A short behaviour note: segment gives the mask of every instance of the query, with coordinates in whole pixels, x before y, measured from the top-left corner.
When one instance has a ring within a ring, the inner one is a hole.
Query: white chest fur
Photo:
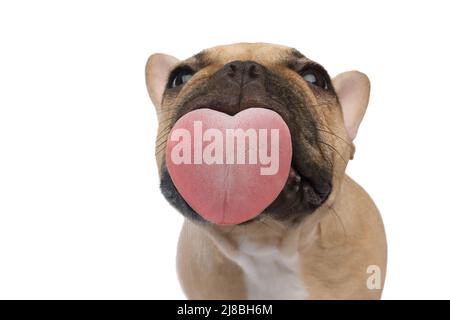
[[[297,252],[292,253],[288,256],[284,255],[275,245],[267,244],[259,244],[247,239],[242,239],[239,246],[239,255],[235,258],[237,263],[243,270],[245,282],[247,290],[248,299],[307,299],[308,295],[307,291],[300,276],[300,258]]]

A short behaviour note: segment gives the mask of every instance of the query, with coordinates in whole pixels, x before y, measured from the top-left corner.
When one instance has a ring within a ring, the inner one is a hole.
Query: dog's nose
[[[228,77],[233,81],[243,85],[243,86],[252,81],[258,79],[262,76],[263,72],[263,66],[253,61],[234,61],[225,65],[223,69]]]

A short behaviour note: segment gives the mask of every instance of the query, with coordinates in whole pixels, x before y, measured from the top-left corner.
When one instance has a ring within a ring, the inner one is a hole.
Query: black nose
[[[263,74],[263,66],[253,61],[234,61],[227,64],[223,67],[223,70],[226,74],[231,80],[240,84],[244,85],[254,80],[261,78]]]

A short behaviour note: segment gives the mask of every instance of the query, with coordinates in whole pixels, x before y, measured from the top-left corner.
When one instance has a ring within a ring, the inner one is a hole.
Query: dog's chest
[[[247,291],[247,299],[306,299],[308,294],[300,275],[300,258],[298,253],[288,256],[283,255],[279,249],[273,245],[262,245],[244,239],[239,245],[240,253],[236,260],[244,274],[244,278]]]

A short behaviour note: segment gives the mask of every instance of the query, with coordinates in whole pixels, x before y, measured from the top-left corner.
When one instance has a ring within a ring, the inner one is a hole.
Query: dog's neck
[[[308,243],[307,237],[311,238],[312,234],[308,236],[302,225],[291,227],[272,221],[262,220],[252,224],[236,227],[229,227],[221,228],[213,227],[207,228],[211,238],[224,255],[234,262],[241,268],[246,286],[248,299],[261,299],[270,297],[276,299],[306,299],[308,294],[301,277],[301,267],[300,244]]]

